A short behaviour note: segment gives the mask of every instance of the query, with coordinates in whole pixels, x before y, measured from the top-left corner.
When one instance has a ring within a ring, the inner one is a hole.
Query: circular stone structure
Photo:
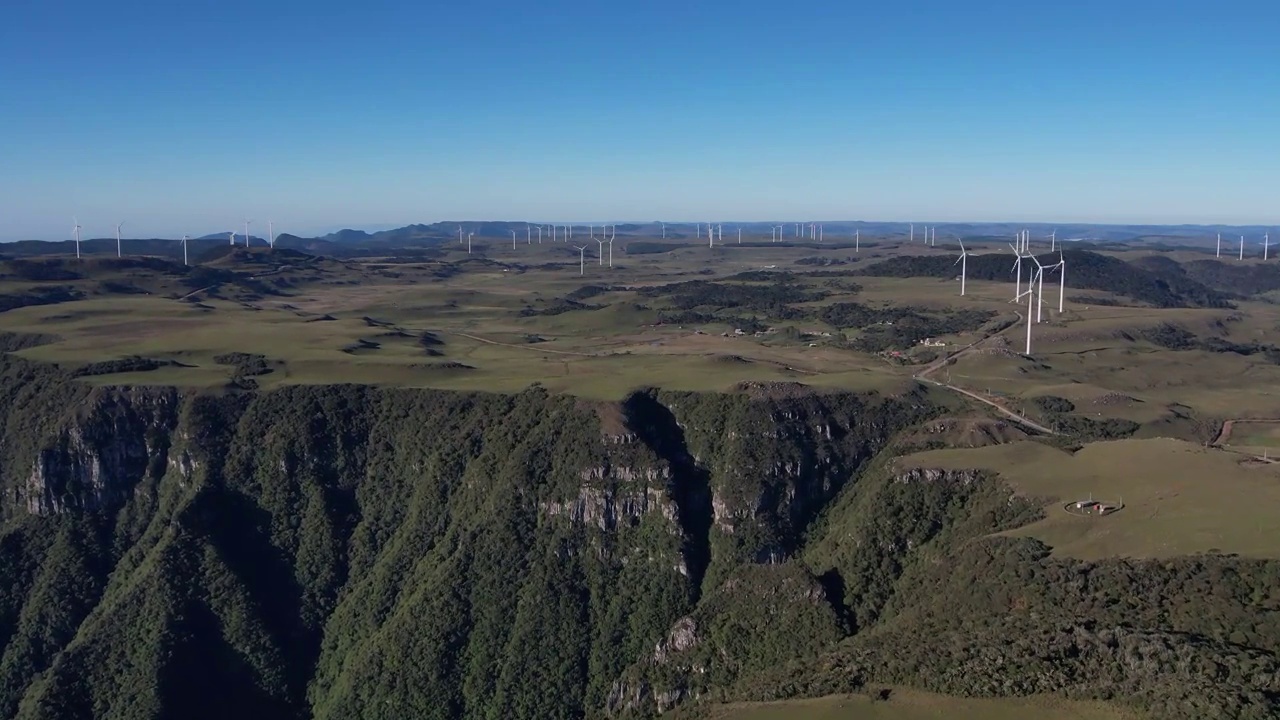
[[[1064,504],[1063,509],[1069,514],[1084,517],[1099,517],[1112,514],[1124,508],[1123,503],[1088,499],[1075,501]]]

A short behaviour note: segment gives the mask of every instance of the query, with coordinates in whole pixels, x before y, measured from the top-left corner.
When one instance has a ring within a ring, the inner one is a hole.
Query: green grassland
[[[708,720],[790,720],[795,717],[810,720],[924,720],[962,718],[982,718],[986,720],[1023,720],[1030,717],[1039,720],[1135,720],[1143,716],[1129,710],[1098,702],[1070,701],[1055,697],[1008,698],[993,699],[957,698],[919,691],[899,688],[894,690],[887,701],[874,700],[866,695],[839,696],[795,701],[733,704],[712,708],[703,716]]]
[[[1155,558],[1210,552],[1238,553],[1245,556],[1279,558],[1280,520],[1272,510],[1280,500],[1280,466],[1249,463],[1236,454],[1170,439],[1150,439],[1092,443],[1071,454],[1033,441],[978,448],[929,451],[899,459],[903,467],[982,468],[996,471],[1021,494],[1045,500],[1045,518],[1009,534],[1035,537],[1054,547],[1056,554],[1091,559],[1119,556]],[[1101,517],[1079,517],[1062,511],[1063,503],[1088,498],[1124,503],[1123,510]]]

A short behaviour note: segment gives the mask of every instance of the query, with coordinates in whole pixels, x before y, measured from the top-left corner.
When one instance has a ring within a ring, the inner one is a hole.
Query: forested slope
[[[1183,561],[1082,563],[1052,558],[1036,541],[988,537],[1038,516],[1040,503],[1012,496],[998,478],[971,471],[893,470],[893,437],[935,413],[923,394],[884,398],[766,386],[728,395],[639,391],[622,403],[590,403],[532,388],[515,396],[346,386],[291,386],[268,392],[189,393],[167,388],[89,388],[56,369],[0,354],[0,481],[5,525],[0,533],[0,716],[25,718],[453,718],[562,718],[640,716],[706,699],[778,697],[869,688],[876,682],[912,684],[962,694],[1051,692],[1112,698],[1162,710],[1161,717],[1266,717],[1277,710],[1280,563],[1211,556]],[[1203,669],[1217,684],[1186,680]]]

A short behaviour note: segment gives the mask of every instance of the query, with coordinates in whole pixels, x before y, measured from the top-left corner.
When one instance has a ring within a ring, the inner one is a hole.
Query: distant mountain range
[[[935,236],[938,242],[954,242],[955,237],[978,241],[1012,239],[1017,232],[1026,229],[1038,243],[1055,231],[1059,241],[1088,241],[1097,245],[1136,244],[1152,247],[1213,247],[1217,234],[1222,232],[1224,243],[1236,243],[1243,234],[1249,247],[1260,246],[1268,226],[1192,225],[1051,224],[1045,223],[919,223],[914,224],[914,238],[923,243],[927,227],[936,227]],[[477,240],[510,240],[513,231],[519,240],[536,239],[541,226],[545,242],[552,237],[552,225],[509,221],[445,221],[370,232],[348,228],[313,238],[283,233],[277,236],[276,246],[330,256],[357,256],[384,252],[390,247],[426,252],[472,233]],[[834,244],[851,241],[856,231],[865,242],[908,239],[913,225],[903,222],[865,221],[827,221],[821,223],[823,241]],[[611,224],[619,237],[657,239],[690,240],[705,236],[705,222],[700,234],[694,223],[669,223],[655,222]],[[771,237],[774,228],[782,226],[782,241],[809,240],[809,223],[726,222],[718,226],[726,243],[736,239],[739,228],[755,242]],[[24,240],[0,244],[0,255],[21,256],[74,253],[73,242]],[[125,253],[181,257],[181,242],[170,238],[124,238]],[[237,245],[244,245],[244,234],[228,231],[211,233],[189,241],[193,255],[227,243],[231,236]],[[82,252],[98,254],[115,252],[115,238],[96,238],[83,241]],[[599,232],[603,225],[573,224],[573,237],[587,239],[592,231]],[[566,226],[555,223],[555,237],[562,239]],[[266,240],[250,235],[250,245],[263,246]]]

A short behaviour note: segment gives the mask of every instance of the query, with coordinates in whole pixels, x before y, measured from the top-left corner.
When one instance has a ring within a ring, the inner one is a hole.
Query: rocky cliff
[[[708,394],[643,391],[621,403],[591,404],[539,390],[502,395],[336,385],[222,393],[153,388],[90,388],[52,368],[0,354],[0,716],[24,718],[254,717],[259,718],[563,718],[645,716],[709,700],[857,691],[876,681],[913,684],[967,694],[1050,692],[1131,700],[1173,717],[1267,717],[1280,695],[1272,650],[1280,641],[1280,563],[1221,557],[1174,563],[1073,563],[1030,541],[989,537],[1038,517],[1040,504],[1013,496],[997,477],[973,471],[892,470],[893,438],[934,413],[923,396],[885,397],[804,391]],[[1232,690],[1158,680],[1169,669],[1211,668]]]

